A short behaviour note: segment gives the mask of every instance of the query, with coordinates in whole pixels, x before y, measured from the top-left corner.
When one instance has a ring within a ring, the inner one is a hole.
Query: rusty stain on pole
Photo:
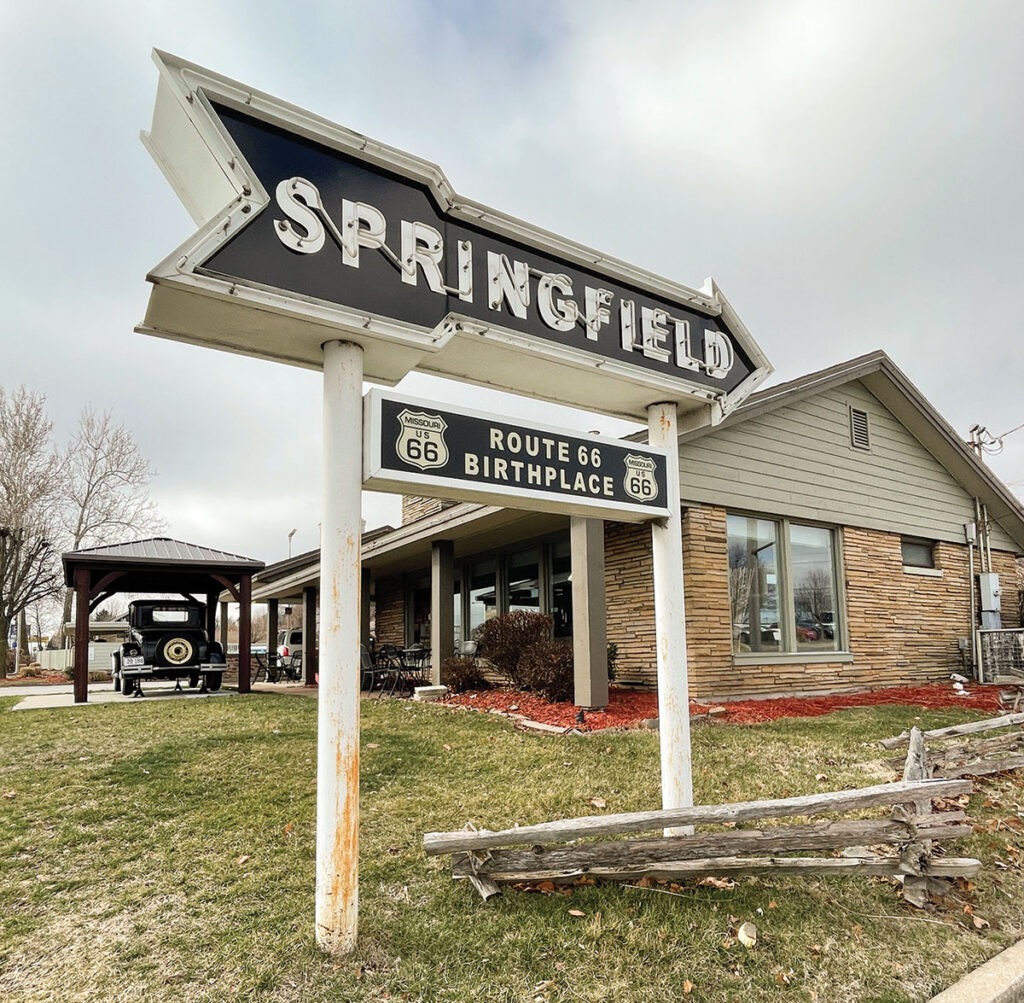
[[[324,346],[322,476],[323,483],[320,614],[316,853],[316,937],[319,947],[333,955],[348,954],[356,945],[358,911],[359,723],[360,574],[362,409],[362,349],[352,343],[330,342]],[[304,646],[312,648],[310,636]]]
[[[653,404],[648,409],[649,445],[666,448],[669,518],[651,524],[655,614],[662,794],[662,807],[668,809],[689,806],[693,804],[682,543],[677,424],[677,407],[675,403]],[[665,835],[681,835],[693,831],[690,827],[665,829]]]

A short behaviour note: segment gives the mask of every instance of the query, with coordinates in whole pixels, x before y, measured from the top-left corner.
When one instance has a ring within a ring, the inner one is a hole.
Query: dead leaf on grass
[[[376,743],[367,743],[365,747],[365,748],[370,749],[378,749],[380,744]]]
[[[688,980],[684,980],[683,989],[684,995],[690,995],[695,987],[695,984]]]
[[[600,797],[594,797],[588,799],[589,803],[595,807],[601,809],[606,808],[607,804],[606,800]]]
[[[294,827],[295,822],[290,822],[284,827],[283,832],[285,836],[290,836]]]
[[[443,747],[445,751],[452,751],[453,747],[449,744],[448,743],[444,743]]]
[[[711,887],[722,889],[730,889],[735,886],[735,882],[731,879],[708,876],[701,879],[697,882],[698,886]]]
[[[581,910],[575,909],[568,910],[568,915],[575,917],[585,917],[585,912]]]
[[[972,921],[975,928],[979,930],[990,926],[989,922],[981,917],[976,915],[972,915]]]
[[[737,939],[743,946],[749,949],[755,946],[757,942],[757,929],[754,923],[746,922],[741,925],[737,931]]]
[[[242,855],[237,858],[236,863],[241,866],[247,863],[250,859],[250,855]]]
[[[3,798],[11,799],[16,797],[16,791],[12,790],[8,790],[3,792]]]

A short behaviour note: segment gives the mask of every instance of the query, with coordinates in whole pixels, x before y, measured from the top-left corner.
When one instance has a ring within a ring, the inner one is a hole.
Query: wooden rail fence
[[[500,885],[533,882],[573,883],[582,878],[605,881],[674,880],[705,876],[785,873],[899,875],[922,882],[925,894],[932,881],[976,874],[981,863],[971,858],[932,857],[931,839],[949,840],[972,833],[962,811],[931,813],[931,800],[971,793],[971,782],[951,779],[909,779],[889,784],[780,799],[566,819],[498,831],[468,829],[424,834],[424,851],[429,855],[452,854],[452,876],[472,883],[484,900],[500,892]],[[890,818],[837,820],[636,839],[603,839],[577,845],[577,841],[663,830],[796,817],[805,818],[891,805]],[[845,849],[843,856],[790,856],[798,852]],[[870,854],[864,847],[884,844],[896,847],[894,855]]]

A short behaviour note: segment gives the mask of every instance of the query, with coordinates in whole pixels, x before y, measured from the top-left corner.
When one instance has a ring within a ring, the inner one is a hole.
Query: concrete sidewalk
[[[9,686],[0,687],[0,698],[11,696],[24,696],[38,694],[73,693],[73,683],[49,684],[44,684]],[[113,692],[113,682],[89,683],[89,693],[108,691]]]
[[[142,697],[126,696],[113,691],[113,687],[100,684],[96,688],[90,686],[88,704],[74,704],[73,688],[60,686],[45,687],[43,692],[39,693],[40,687],[24,688],[17,689],[31,689],[31,693],[24,696],[11,710],[67,708],[77,707],[82,708],[98,704],[125,703],[129,704],[157,700],[191,700],[237,696],[237,691],[223,689],[216,692],[203,693],[198,690],[185,689],[181,692],[175,692],[173,688],[145,689]]]

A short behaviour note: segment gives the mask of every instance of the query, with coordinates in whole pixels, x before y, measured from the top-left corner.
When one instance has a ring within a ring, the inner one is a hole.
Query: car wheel
[[[121,691],[124,696],[129,696],[133,693],[136,684],[135,681],[132,677],[121,676]]]
[[[216,691],[221,689],[223,673],[219,672],[211,672],[206,674],[206,686],[209,691]]]
[[[195,688],[199,685],[200,679],[200,673],[190,673],[188,679],[188,684],[190,688]]]

